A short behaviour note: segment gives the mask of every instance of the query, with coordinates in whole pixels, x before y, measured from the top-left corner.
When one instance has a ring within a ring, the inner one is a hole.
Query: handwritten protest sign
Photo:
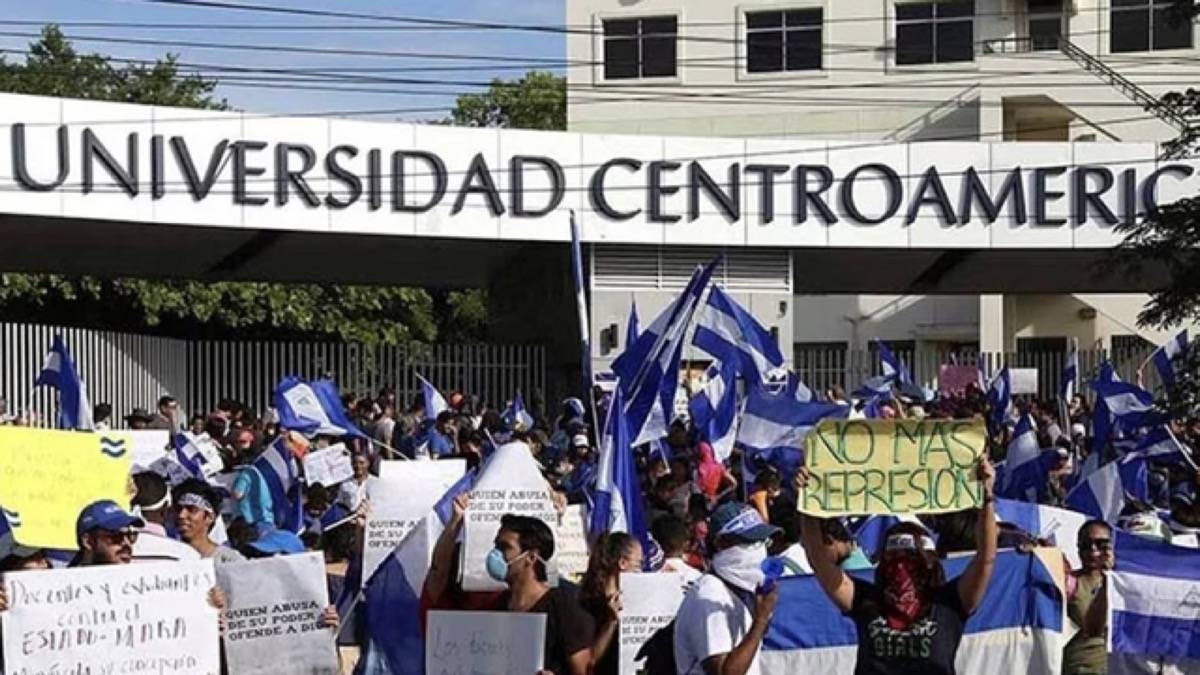
[[[546,614],[536,613],[429,611],[426,633],[425,675],[468,675],[474,673],[486,673],[490,675],[529,675],[542,669],[546,627]]]
[[[135,472],[139,470],[147,470],[157,461],[165,457],[170,440],[170,431],[161,429],[145,429],[137,430],[122,431],[122,435],[128,435],[132,441],[132,465]]]
[[[128,503],[126,485],[131,466],[132,442],[123,434],[95,434],[4,426],[0,431],[0,499],[16,540],[27,546],[74,550],[76,546],[75,523],[83,507],[97,500],[110,499],[119,503]]]
[[[587,570],[589,556],[584,508],[583,504],[569,505],[560,515],[555,530],[555,553],[554,558],[559,575],[577,583]]]
[[[344,444],[338,443],[318,451],[309,453],[304,457],[303,462],[306,483],[310,485],[318,484],[328,487],[339,484],[353,477],[353,471],[349,454]]]
[[[382,463],[379,481],[373,489],[365,536],[363,580],[367,579],[385,557],[390,554],[419,521],[427,514],[451,486],[461,478],[465,471],[465,459],[449,459],[434,461],[391,461]]]
[[[216,568],[218,583],[227,595],[226,615],[228,626],[224,639],[230,672],[242,675],[264,675],[276,673],[304,673],[312,675],[334,675],[339,672],[333,632],[319,623],[322,612],[329,602],[323,557],[319,552],[224,564]]]
[[[522,515],[542,519],[553,531],[558,523],[558,514],[550,495],[550,488],[541,473],[527,445],[519,441],[500,446],[490,459],[485,470],[476,482],[471,495],[471,503],[465,516],[463,555],[461,565],[463,589],[469,591],[487,591],[504,589],[505,585],[490,578],[486,572],[485,557],[491,549],[502,518],[506,514]],[[547,566],[547,574],[552,584],[557,584],[557,572],[552,560]]]
[[[1038,382],[1039,380],[1039,370],[1036,368],[1009,368],[1010,376],[1011,388],[1012,394],[1037,394],[1039,390]]]
[[[4,671],[11,675],[27,673],[168,673],[175,675],[208,675],[219,672],[218,613],[206,599],[215,582],[212,560],[188,562],[145,563],[10,573],[4,579],[10,606],[3,614]]]
[[[982,423],[962,420],[828,420],[819,424],[806,438],[806,464],[812,477],[800,496],[799,510],[817,516],[865,514],[939,513],[979,507],[983,491],[976,475],[976,464],[986,445],[986,436]]]
[[[676,573],[622,573],[620,581],[622,607],[619,618],[619,662],[621,675],[638,675],[636,656],[639,648],[659,630],[674,620],[683,599],[686,586],[683,577]]]

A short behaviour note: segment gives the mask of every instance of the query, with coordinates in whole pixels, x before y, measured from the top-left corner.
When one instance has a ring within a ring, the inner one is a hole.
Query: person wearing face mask
[[[492,609],[496,611],[539,613],[547,615],[542,675],[590,675],[592,665],[591,647],[595,632],[593,619],[583,608],[575,591],[563,585],[552,589],[548,583],[546,563],[554,554],[554,537],[550,529],[542,520],[525,516],[507,514],[502,517],[500,528],[494,540],[494,548],[486,557],[486,571],[490,577],[507,585],[508,589],[498,597]]]
[[[966,621],[982,601],[995,564],[997,552],[997,530],[993,492],[995,472],[986,456],[981,457],[977,470],[983,491],[983,504],[976,517],[976,552],[962,576],[946,582],[934,541],[922,525],[905,521],[889,528],[873,584],[847,575],[838,564],[836,550],[822,535],[821,519],[802,515],[802,542],[820,585],[839,610],[854,621],[859,639],[855,675],[954,675],[956,654]],[[795,480],[798,490],[807,485],[808,473],[803,467]]]
[[[637,539],[625,533],[604,533],[593,546],[587,570],[582,580],[579,596],[581,605],[594,619],[596,626],[595,640],[592,645],[593,674],[598,675],[617,675],[619,668],[618,649],[614,642],[621,608],[620,575],[624,572],[640,572],[643,568],[643,553],[641,544]]]
[[[767,556],[767,542],[781,530],[765,523],[755,508],[743,504],[728,502],[718,507],[709,519],[710,550],[714,551],[711,573],[705,575],[687,592],[676,617],[674,639],[674,654],[679,673],[689,675],[760,675],[759,651],[778,598],[778,588],[761,589],[764,577],[761,567]]]

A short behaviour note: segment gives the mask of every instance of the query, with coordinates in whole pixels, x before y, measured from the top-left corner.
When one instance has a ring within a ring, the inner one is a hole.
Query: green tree
[[[515,128],[545,130],[566,130],[566,81],[564,77],[542,71],[530,71],[517,81],[493,80],[486,92],[465,94],[458,97],[449,122],[459,126]]]
[[[117,329],[155,329],[192,335],[257,337],[328,338],[376,344],[434,340],[438,336],[432,298],[422,289],[387,287],[360,287],[329,284],[217,283],[131,279],[108,280],[47,274],[4,274],[0,276],[0,309],[8,319],[38,319]],[[44,27],[40,40],[31,44],[23,63],[0,60],[0,90],[18,93],[208,109],[228,109],[227,103],[212,96],[217,81],[179,72],[176,56],[168,55],[151,65],[135,64],[118,67],[101,54],[79,54],[55,25]],[[442,322],[462,332],[454,322]]]

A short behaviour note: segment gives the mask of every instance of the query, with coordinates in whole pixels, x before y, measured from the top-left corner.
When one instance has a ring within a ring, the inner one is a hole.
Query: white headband
[[[171,506],[171,494],[168,490],[163,498],[156,503],[139,507],[141,512],[160,510]]]
[[[180,498],[178,502],[180,506],[190,506],[201,509],[211,514],[215,514],[215,510],[210,502],[201,495],[194,493],[185,493]]]
[[[886,540],[885,551],[901,550],[914,551],[918,550],[918,542],[920,545],[920,549],[926,551],[936,551],[936,547],[932,539],[922,534],[917,542],[917,537],[911,534],[892,534]]]

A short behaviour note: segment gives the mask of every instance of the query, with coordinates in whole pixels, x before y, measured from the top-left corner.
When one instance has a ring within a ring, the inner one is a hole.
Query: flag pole
[[[587,401],[592,420],[591,439],[594,447],[598,449],[600,444],[600,421],[598,417],[595,398],[593,393],[594,383],[591,360],[590,337],[590,326],[583,267],[583,259],[580,234],[574,209],[568,209],[571,239],[572,274],[576,288],[577,311],[581,342],[581,377],[584,390],[583,395]]]
[[[1192,457],[1190,448],[1180,443],[1168,424],[1164,424],[1164,427],[1172,440],[1179,449],[1186,462],[1189,464],[1193,471],[1200,471],[1200,469]]]

